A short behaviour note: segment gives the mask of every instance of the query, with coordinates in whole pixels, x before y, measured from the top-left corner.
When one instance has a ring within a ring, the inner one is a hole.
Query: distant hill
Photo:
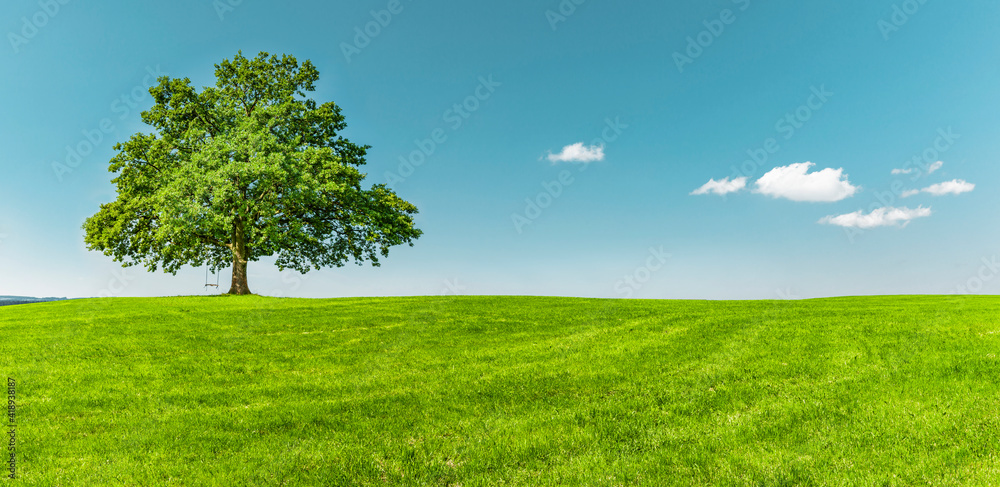
[[[0,306],[14,305],[19,304],[27,304],[44,302],[65,300],[68,298],[62,297],[45,297],[41,298],[20,296],[0,296]]]

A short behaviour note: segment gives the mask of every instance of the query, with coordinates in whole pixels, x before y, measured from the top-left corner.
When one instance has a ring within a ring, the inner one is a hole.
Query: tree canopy
[[[333,101],[319,104],[305,95],[313,91],[320,74],[309,60],[300,64],[293,56],[262,53],[251,59],[240,54],[216,65],[216,86],[197,91],[188,79],[161,77],[150,90],[155,104],[142,114],[142,121],[156,129],[151,133],[138,133],[113,148],[117,153],[108,166],[118,193],[117,200],[103,205],[83,226],[87,248],[103,252],[125,266],[142,265],[153,272],[159,268],[173,274],[186,265],[208,265],[214,272],[231,265],[233,270],[231,294],[249,294],[246,265],[263,257],[276,256],[276,266],[304,272],[349,262],[379,264],[379,257],[388,257],[390,246],[410,244],[422,234],[412,219],[418,210],[381,183],[364,190],[361,184],[366,175],[359,170],[370,146],[357,145],[340,135],[347,125],[339,107]]]

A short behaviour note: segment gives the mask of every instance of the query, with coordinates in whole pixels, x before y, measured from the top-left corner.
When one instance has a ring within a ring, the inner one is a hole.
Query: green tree
[[[378,267],[380,255],[387,258],[390,246],[412,244],[423,233],[413,225],[417,207],[403,200],[382,183],[363,190],[360,184],[366,175],[359,171],[369,146],[356,145],[339,134],[347,127],[339,107],[332,101],[319,105],[305,94],[314,91],[319,72],[308,60],[300,65],[293,56],[274,57],[263,52],[251,60],[241,54],[216,66],[217,86],[195,91],[188,79],[161,77],[151,91],[155,105],[142,113],[142,120],[156,130],[150,134],[138,133],[113,148],[119,153],[109,162],[118,194],[116,201],[105,204],[83,224],[88,249],[101,251],[126,267],[141,264],[153,272],[159,268],[174,275],[183,265],[207,265],[215,271],[232,265],[231,294],[251,294],[247,280],[247,263],[269,256],[276,256],[276,266],[304,272],[331,266],[340,267],[352,259],[360,265],[366,260]]]

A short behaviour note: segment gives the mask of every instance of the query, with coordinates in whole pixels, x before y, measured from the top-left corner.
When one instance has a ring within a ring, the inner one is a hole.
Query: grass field
[[[16,379],[18,481],[2,480],[12,485],[667,485],[986,485],[1000,483],[1000,301],[992,297],[875,297],[776,302],[641,301],[519,297],[457,297],[302,300],[250,296],[67,301],[0,308],[0,373]]]

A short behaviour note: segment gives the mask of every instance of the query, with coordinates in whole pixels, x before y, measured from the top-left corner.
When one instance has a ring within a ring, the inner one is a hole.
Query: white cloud
[[[747,181],[747,177],[739,177],[730,181],[728,177],[718,181],[712,179],[704,185],[690,193],[692,195],[702,195],[710,193],[720,195],[726,195],[726,194],[740,191],[746,187]]]
[[[757,180],[755,192],[778,198],[785,198],[795,201],[820,202],[834,202],[853,196],[860,188],[850,184],[842,168],[837,169],[827,168],[817,172],[807,173],[814,164],[809,162],[774,168]]]
[[[595,161],[600,161],[604,160],[605,156],[603,147],[598,145],[585,146],[582,142],[566,146],[562,150],[559,154],[555,154],[549,153],[547,157],[550,162],[582,162],[587,163]]]
[[[821,219],[819,223],[851,228],[866,229],[885,226],[905,226],[912,220],[916,218],[927,217],[931,215],[931,208],[925,208],[921,206],[915,209],[888,207],[878,208],[867,214],[863,214],[862,210],[837,216],[828,216]]]
[[[939,196],[951,194],[956,195],[973,191],[976,185],[963,180],[957,179],[932,185],[921,190],[908,190],[901,195],[904,197],[912,196],[921,192],[930,194],[934,196]]]
[[[926,174],[931,174],[942,168],[944,164],[943,161],[937,161],[928,166]],[[919,170],[914,168],[910,168],[908,169],[894,169],[890,172],[894,175],[905,175],[913,173]]]

